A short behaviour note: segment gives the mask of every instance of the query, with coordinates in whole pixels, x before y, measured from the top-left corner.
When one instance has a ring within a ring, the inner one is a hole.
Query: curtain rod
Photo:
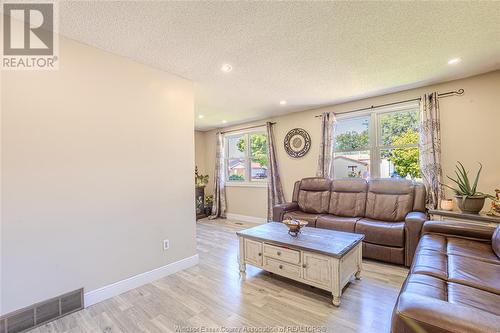
[[[416,98],[405,100],[389,103],[377,105],[373,105],[369,107],[367,107],[351,110],[344,112],[340,112],[334,114],[344,114],[356,112],[378,108],[388,106],[390,106],[407,102],[417,101],[421,101],[421,97],[417,97],[419,98]],[[464,89],[460,89],[456,91],[451,91],[443,93],[438,94],[438,97],[442,98],[445,97],[454,96],[458,96],[463,95],[464,91]],[[324,116],[321,113],[320,115],[316,115],[315,117],[320,117]]]
[[[249,129],[261,127],[266,126],[266,124],[259,124],[261,125],[256,125],[240,128],[231,130],[223,131],[222,130],[221,134],[225,134],[227,133],[240,131]],[[276,122],[271,122],[272,125],[276,124]]]

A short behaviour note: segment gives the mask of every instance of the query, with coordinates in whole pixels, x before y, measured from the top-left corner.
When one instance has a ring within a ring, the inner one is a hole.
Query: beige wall
[[[199,174],[206,174],[207,172],[206,161],[206,153],[205,136],[205,132],[198,131],[194,131],[195,145],[195,165],[197,166]]]
[[[465,89],[465,94],[460,97],[449,97],[440,99],[442,127],[442,163],[445,174],[452,174],[456,161],[461,160],[468,167],[476,171],[478,161],[484,164],[483,172],[479,185],[481,191],[492,193],[494,189],[500,187],[500,155],[497,150],[500,139],[500,70],[490,73],[445,83],[337,105],[314,110],[309,110],[290,114],[270,119],[277,122],[275,130],[279,163],[286,199],[290,201],[294,181],[306,177],[315,175],[319,148],[320,126],[320,119],[313,116],[325,111],[342,112],[354,109],[418,97],[424,93],[433,91],[444,92],[461,88]],[[266,217],[266,191],[261,188],[245,188],[228,188],[227,193],[228,213]],[[283,149],[283,141],[287,132],[294,127],[301,127],[309,132],[313,145],[305,157],[297,159],[290,158]],[[215,152],[215,130],[205,132],[206,161],[204,162],[212,177]],[[244,124],[233,128],[244,127]],[[255,123],[265,123],[264,120]]]
[[[193,207],[194,191],[194,107],[192,82],[69,40],[60,38],[60,69],[56,71],[3,72],[1,80],[2,132],[2,229],[3,313],[82,287],[87,292],[170,263],[195,255],[195,216]],[[162,241],[170,238],[170,250],[163,252]]]

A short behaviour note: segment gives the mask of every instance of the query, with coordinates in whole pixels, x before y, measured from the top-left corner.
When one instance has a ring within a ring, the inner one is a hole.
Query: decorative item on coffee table
[[[479,163],[480,167],[472,184],[469,178],[469,171],[465,169],[462,163],[458,160],[455,173],[457,178],[446,177],[457,185],[454,187],[444,184],[443,185],[453,190],[457,201],[457,206],[462,212],[476,214],[482,210],[486,198],[493,198],[493,196],[477,191],[477,186],[480,174],[482,170],[482,164]]]
[[[297,237],[300,232],[301,228],[306,226],[309,223],[306,221],[293,219],[289,219],[287,220],[283,220],[282,223],[284,223],[288,228],[288,234],[289,234],[294,237]]]

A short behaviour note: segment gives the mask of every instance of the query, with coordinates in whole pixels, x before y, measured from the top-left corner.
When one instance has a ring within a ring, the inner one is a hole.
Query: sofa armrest
[[[405,219],[405,265],[409,267],[411,265],[419,240],[421,235],[422,227],[427,220],[427,214],[422,212],[415,211],[408,213]]]
[[[447,332],[458,333],[497,332],[500,323],[499,317],[491,313],[476,309],[472,312],[470,307],[451,303],[419,294],[403,292],[399,298],[393,313],[391,332],[396,333],[438,332],[443,333]]]
[[[283,220],[283,217],[286,212],[294,211],[299,209],[298,203],[296,202],[289,202],[291,203],[286,203],[275,205],[273,208],[273,221],[280,222]]]
[[[495,228],[487,226],[476,225],[465,223],[445,221],[427,221],[423,227],[423,233],[434,233],[438,234],[451,235],[457,237],[479,240],[486,241],[491,241]]]

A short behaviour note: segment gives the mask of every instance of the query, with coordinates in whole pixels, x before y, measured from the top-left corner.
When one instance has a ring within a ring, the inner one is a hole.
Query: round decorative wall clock
[[[311,141],[310,136],[307,131],[301,128],[296,128],[289,131],[286,135],[284,141],[284,147],[289,156],[294,158],[298,158],[302,157],[307,154],[309,150],[311,145]]]

